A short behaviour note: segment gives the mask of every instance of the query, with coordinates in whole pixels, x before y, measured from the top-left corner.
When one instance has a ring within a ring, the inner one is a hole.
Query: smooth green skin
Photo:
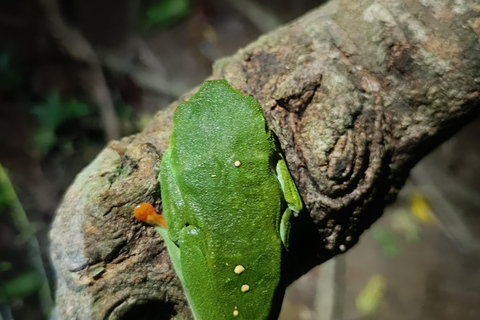
[[[295,216],[302,208],[302,202],[288,169],[264,118],[260,104],[253,97],[245,96],[233,88],[224,80],[206,81],[199,91],[189,101],[182,104],[175,110],[173,130],[170,137],[170,146],[163,155],[160,173],[161,194],[167,229],[156,227],[157,231],[163,236],[175,268],[184,287],[189,304],[196,320],[244,319],[248,320],[277,319],[285,287],[280,283],[282,254],[288,247],[291,213]],[[242,274],[236,274],[233,270],[238,264],[246,268]],[[242,292],[240,288],[245,284],[249,285],[250,291]],[[234,164],[236,160],[242,162],[238,168]],[[234,310],[238,310],[238,315],[234,317]]]

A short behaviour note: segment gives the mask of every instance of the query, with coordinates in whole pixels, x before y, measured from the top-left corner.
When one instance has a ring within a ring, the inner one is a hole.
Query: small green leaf
[[[0,301],[9,301],[26,296],[35,292],[39,290],[42,284],[42,277],[36,272],[31,271],[22,274],[0,285]]]
[[[403,234],[406,240],[411,241],[418,241],[420,238],[420,228],[414,216],[407,210],[396,210],[392,215],[392,220],[391,224],[393,229]]]
[[[54,131],[49,128],[41,127],[35,134],[33,138],[34,145],[40,150],[42,154],[46,154],[55,144],[57,140],[57,138]]]
[[[8,89],[16,87],[19,85],[22,79],[21,75],[12,67],[11,59],[11,55],[7,52],[0,52],[0,87],[3,89]]]
[[[123,120],[129,120],[133,118],[134,116],[134,112],[132,108],[129,104],[125,103],[119,103],[121,104],[117,105],[116,109],[118,117]]]
[[[5,261],[1,261],[0,264],[0,272],[4,272],[9,270],[13,267],[12,266],[11,262]]]
[[[74,100],[62,101],[57,93],[53,93],[48,95],[43,103],[34,106],[33,113],[37,117],[39,124],[39,128],[33,138],[35,145],[43,155],[49,152],[57,142],[57,138],[55,132],[58,127],[67,120],[76,118],[83,117],[89,114],[89,107],[87,104]]]
[[[62,101],[58,93],[53,93],[48,95],[43,103],[34,106],[33,112],[36,116],[41,126],[41,127],[52,128],[57,128],[63,121],[70,119],[85,116],[89,114],[89,107],[84,103],[74,100]]]
[[[0,165],[0,210],[3,210],[7,208],[11,207],[15,204],[17,199],[15,193],[15,192],[12,186],[7,173],[5,169]]]
[[[356,306],[359,311],[366,315],[374,314],[378,309],[383,297],[387,285],[387,281],[383,275],[373,275],[369,280],[364,288],[358,295],[356,299]]]
[[[155,25],[162,26],[169,26],[177,22],[181,19],[187,16],[190,11],[190,0],[161,0],[155,2],[147,8],[145,17],[143,23],[146,28],[150,28]]]
[[[394,234],[393,233],[383,229],[377,227],[377,228],[372,229],[372,233],[373,237],[381,246],[384,254],[389,257],[393,258],[399,255],[399,248],[397,240]]]

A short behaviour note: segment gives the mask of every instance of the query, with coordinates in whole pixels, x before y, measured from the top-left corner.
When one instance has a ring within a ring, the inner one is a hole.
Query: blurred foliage
[[[19,86],[21,82],[22,78],[20,74],[13,68],[11,59],[11,55],[7,52],[0,52],[0,87],[2,91],[10,90]]]
[[[412,212],[419,220],[428,225],[435,224],[435,218],[433,213],[425,197],[422,193],[418,191],[411,194],[410,199],[410,204]]]
[[[0,263],[0,272],[4,272],[12,269],[12,265],[11,262],[3,261],[1,262]]]
[[[396,231],[402,234],[407,241],[418,241],[420,238],[420,227],[418,223],[415,218],[409,210],[400,209],[393,212],[392,217],[392,228]]]
[[[384,254],[388,257],[392,258],[397,257],[400,253],[400,246],[398,237],[401,236],[408,241],[419,241],[422,225],[428,226],[436,223],[435,218],[426,199],[421,192],[415,191],[409,195],[409,207],[402,207],[393,211],[391,217],[391,228],[385,229],[376,226],[372,228],[372,236],[380,245]]]
[[[374,314],[378,309],[383,297],[387,286],[387,282],[386,278],[382,275],[373,275],[369,280],[364,288],[358,295],[356,299],[356,306],[359,311],[366,315]]]
[[[399,247],[398,242],[394,233],[379,227],[374,227],[372,231],[373,238],[380,244],[383,252],[387,257],[394,258],[398,256],[400,251]]]
[[[17,267],[14,262],[6,261],[0,261],[0,303],[7,302],[27,297],[32,294],[38,294],[42,307],[45,316],[47,316],[53,308],[53,301],[48,281],[41,256],[40,248],[35,233],[35,229],[29,221],[27,216],[16,194],[12,184],[5,169],[0,164],[0,195],[1,203],[0,214],[8,212],[10,216],[5,215],[5,222],[9,217],[15,228],[16,238],[21,241],[13,241],[11,247],[16,250],[20,249],[26,252],[22,253],[28,262],[28,268]]]
[[[128,121],[131,119],[135,116],[134,110],[133,110],[131,105],[122,102],[116,106],[116,112],[118,116],[121,120]]]
[[[43,281],[42,277],[38,273],[34,271],[29,271],[21,274],[17,276],[10,280],[0,284],[0,302],[6,302],[21,298],[32,294],[36,292],[41,288]]]
[[[0,207],[1,213],[8,212],[10,213],[10,217],[16,228],[18,232],[20,238],[23,242],[27,240],[27,238],[31,236],[33,227],[30,225],[28,220],[19,201],[6,171],[0,163]]]
[[[42,154],[46,154],[58,143],[58,139],[55,133],[58,127],[68,120],[86,116],[91,112],[87,104],[74,100],[69,100],[65,101],[61,99],[58,93],[53,93],[48,95],[43,103],[34,106],[33,112],[37,118],[39,123],[39,127],[33,138],[36,147]]]
[[[15,203],[16,199],[15,194],[13,190],[10,186],[10,184],[7,173],[6,172],[0,164],[0,211],[3,211],[10,207]]]
[[[136,124],[138,128],[139,131],[143,131],[146,128],[152,123],[153,119],[151,115],[143,113],[142,113],[138,115],[138,120]]]
[[[147,7],[144,19],[143,20],[143,24],[146,29],[149,29],[155,26],[166,27],[170,26],[176,23],[189,14],[191,10],[190,0],[160,0],[156,1]]]

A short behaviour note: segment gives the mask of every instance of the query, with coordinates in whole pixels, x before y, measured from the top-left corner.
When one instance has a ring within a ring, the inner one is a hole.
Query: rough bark
[[[307,209],[297,227],[294,264],[287,266],[289,280],[297,278],[309,268],[351,248],[362,234],[382,213],[385,204],[393,199],[416,162],[479,113],[480,65],[480,5],[477,1],[417,0],[379,0],[363,1],[334,0],[290,24],[262,37],[233,56],[216,62],[212,78],[225,78],[236,88],[255,97],[262,104],[266,118],[277,135]],[[161,154],[167,148],[173,110],[180,101],[157,114],[152,125],[142,133],[110,143],[87,168],[82,171],[68,191],[55,219],[51,233],[53,261],[58,271],[58,313],[61,319],[139,319],[155,317],[181,319],[191,317],[180,284],[173,270],[161,238],[150,228],[132,219],[132,210],[138,202],[152,202],[161,210],[157,174]]]

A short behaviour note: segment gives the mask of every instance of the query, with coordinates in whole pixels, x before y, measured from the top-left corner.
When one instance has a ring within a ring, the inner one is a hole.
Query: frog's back
[[[181,105],[175,114],[171,145],[170,165],[172,173],[184,196],[184,201],[193,213],[190,224],[202,231],[205,236],[209,254],[207,260],[219,295],[218,299],[224,304],[229,317],[238,309],[238,319],[266,319],[269,312],[269,302],[274,301],[279,281],[282,246],[278,231],[280,218],[285,206],[281,189],[274,170],[278,155],[272,135],[264,119],[260,105],[254,98],[243,95],[229,86],[225,80],[205,82],[201,90],[188,102]],[[243,272],[237,274],[234,267],[245,268]]]

